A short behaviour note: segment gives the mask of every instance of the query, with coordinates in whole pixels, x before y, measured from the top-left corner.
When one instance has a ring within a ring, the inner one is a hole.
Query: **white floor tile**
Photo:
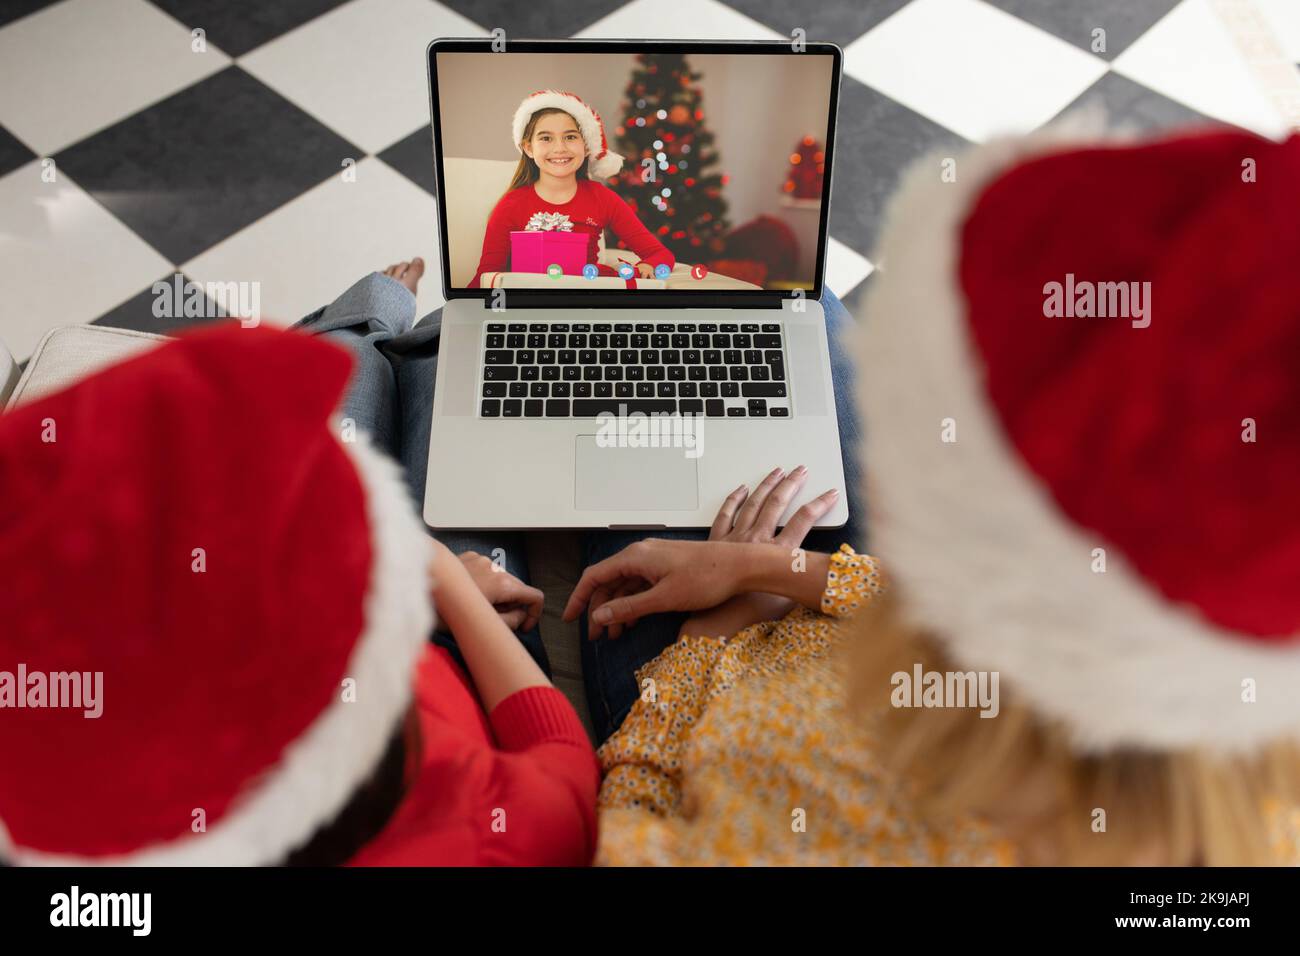
[[[982,142],[998,134],[1031,131],[1054,116],[1106,72],[1106,62],[979,0],[915,0],[845,48],[845,72],[971,141]]]
[[[577,38],[714,39],[732,40],[749,39],[768,40],[789,38],[753,20],[732,8],[715,0],[634,0],[576,34]]]
[[[35,160],[0,179],[0,287],[6,291],[0,298],[0,336],[19,360],[28,358],[44,333],[55,327],[90,322],[171,270],[171,265],[61,172],[54,183],[42,182],[40,160]]]
[[[1270,136],[1282,136],[1286,130],[1280,113],[1269,100],[1224,25],[1207,0],[1185,0],[1114,60],[1113,70],[1201,113]]]
[[[230,58],[209,43],[205,52],[193,52],[189,30],[146,0],[65,0],[0,29],[0,122],[37,154],[49,155],[229,65]]]
[[[855,287],[869,276],[874,267],[868,259],[832,237],[828,237],[825,283],[841,300],[848,295]]]
[[[435,198],[373,156],[356,164],[356,182],[345,182],[339,174],[181,266],[186,275],[199,283],[260,282],[260,313],[265,324],[288,325],[335,298],[355,280],[388,264],[421,256],[427,267],[417,298],[417,318],[443,305]]]
[[[377,153],[429,122],[429,101],[425,53],[428,43],[439,37],[486,37],[485,30],[445,7],[429,0],[353,0],[262,46],[239,60],[240,66],[368,153]]]

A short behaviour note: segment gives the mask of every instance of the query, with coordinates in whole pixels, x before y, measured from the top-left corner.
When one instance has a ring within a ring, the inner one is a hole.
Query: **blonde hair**
[[[507,194],[520,187],[534,183],[540,178],[540,172],[535,160],[521,150],[523,145],[531,140],[538,121],[545,116],[553,114],[562,114],[570,117],[577,126],[578,120],[566,111],[555,107],[548,107],[534,112],[529,119],[520,142],[521,154],[520,159],[509,186],[506,191]],[[586,155],[576,174],[590,178],[588,170],[590,155]]]
[[[1278,863],[1269,810],[1300,807],[1300,751],[1294,742],[1278,742],[1249,757],[1221,757],[1197,751],[1127,751],[1085,756],[1072,749],[1064,730],[1041,719],[1002,684],[998,716],[983,720],[973,708],[889,707],[892,675],[921,663],[923,671],[958,671],[934,638],[906,625],[899,612],[899,598],[890,595],[845,624],[844,649],[850,712],[879,719],[876,747],[883,762],[906,785],[922,816],[934,820],[971,815],[989,820],[1023,851],[1026,862],[1065,865],[1262,865]],[[1104,811],[1104,832],[1094,831],[1097,810]]]

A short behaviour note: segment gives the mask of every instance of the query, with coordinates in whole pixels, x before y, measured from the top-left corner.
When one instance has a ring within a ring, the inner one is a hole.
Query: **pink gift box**
[[[551,264],[559,264],[565,275],[580,276],[585,265],[590,237],[586,234],[562,231],[511,231],[511,272],[545,273]]]

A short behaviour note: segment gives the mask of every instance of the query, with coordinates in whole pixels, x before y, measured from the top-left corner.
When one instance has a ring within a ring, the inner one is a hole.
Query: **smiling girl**
[[[558,214],[566,218],[573,233],[589,235],[586,262],[597,265],[600,275],[616,275],[614,268],[598,263],[598,241],[608,226],[641,260],[634,265],[639,278],[651,278],[660,263],[671,269],[676,263],[674,255],[658,241],[618,195],[598,180],[609,179],[622,168],[623,157],[608,150],[603,123],[598,113],[573,93],[546,89],[527,96],[516,111],[512,126],[513,142],[522,155],[509,188],[495,206],[488,222],[479,264],[469,286],[478,289],[484,274],[509,269],[511,231],[523,230],[537,213]]]

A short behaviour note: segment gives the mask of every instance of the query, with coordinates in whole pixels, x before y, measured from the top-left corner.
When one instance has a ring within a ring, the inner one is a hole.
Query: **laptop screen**
[[[599,43],[534,41],[493,53],[485,41],[436,41],[430,48],[434,134],[447,291],[491,294],[494,289],[655,297],[667,293],[820,295],[839,51],[830,44],[727,44]]]

